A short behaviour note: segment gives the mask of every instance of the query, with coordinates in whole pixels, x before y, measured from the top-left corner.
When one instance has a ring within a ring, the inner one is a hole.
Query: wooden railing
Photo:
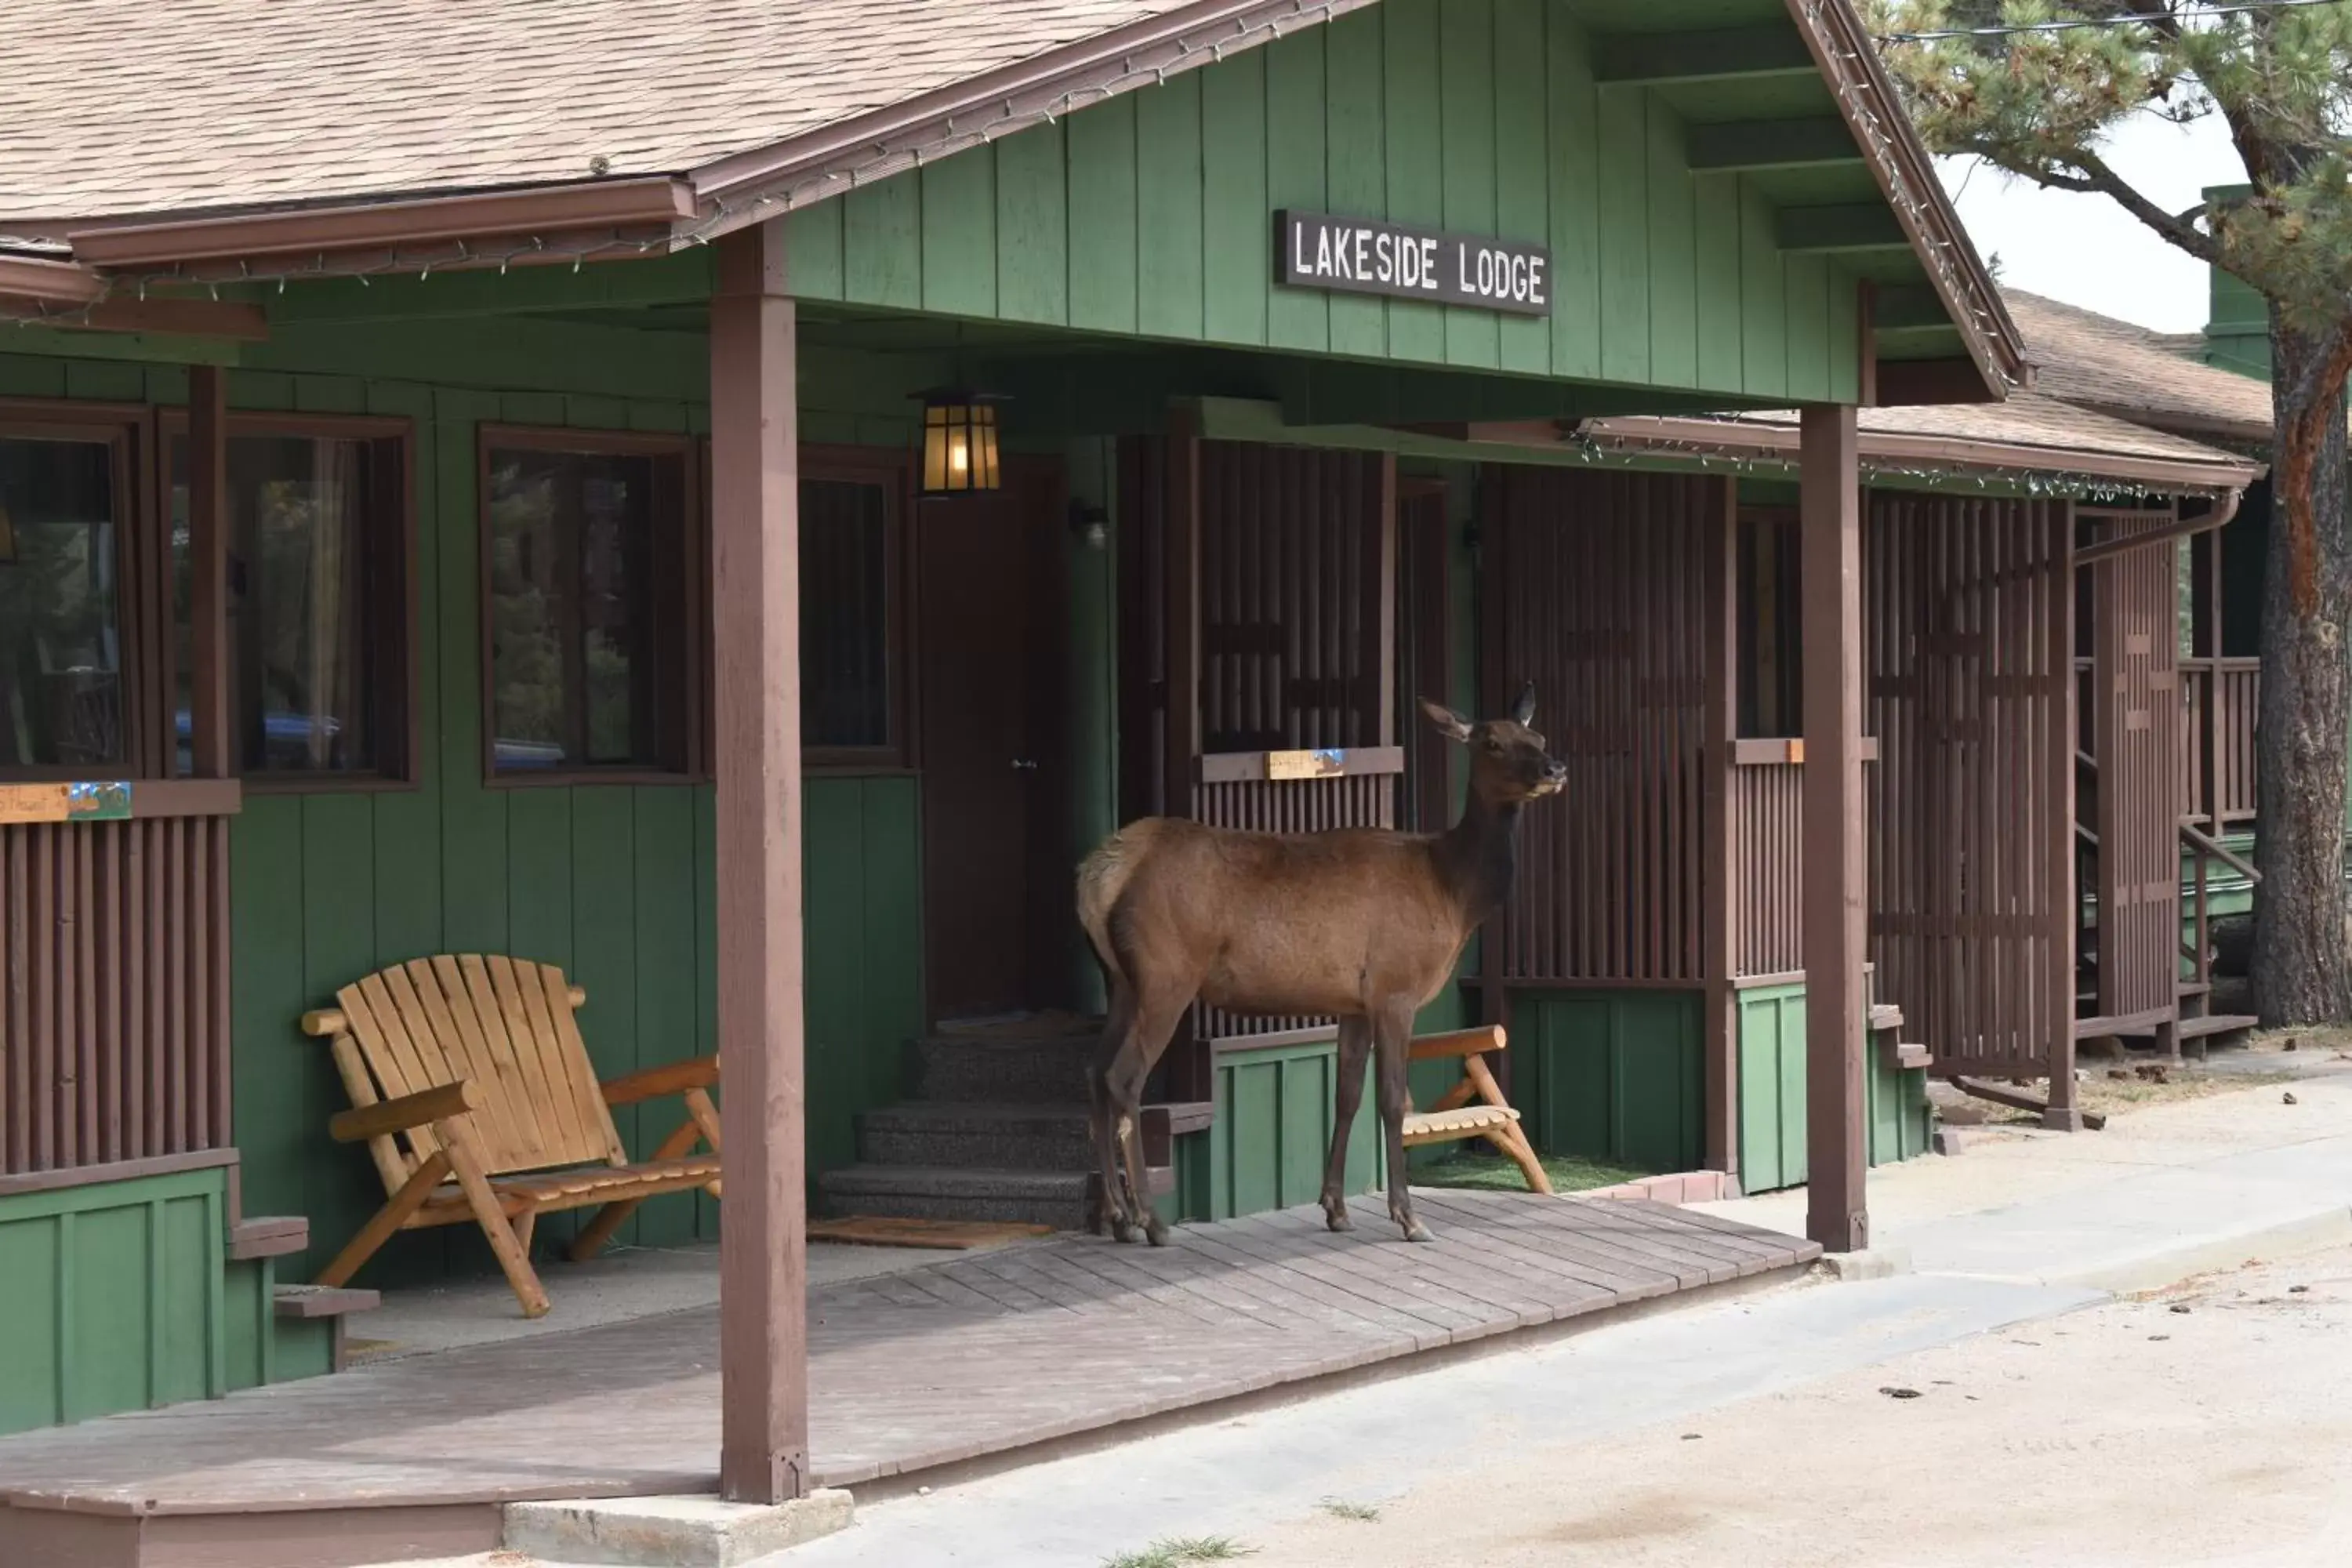
[[[1782,749],[1777,753],[1758,751],[1755,742],[1743,742],[1735,749],[1728,791],[1732,974],[1740,979],[1795,973],[1802,969],[1801,916],[1802,763],[1790,760],[1786,742],[1764,742]]]
[[[2256,807],[2256,766],[2255,731],[2259,704],[2260,660],[2247,657],[2183,661],[2183,681],[2189,687],[2195,706],[2191,721],[2192,741],[2202,748],[2189,757],[2190,776],[2196,781],[2194,814],[2224,832],[2233,824],[2252,820]]]
[[[2256,812],[2257,754],[2254,737],[2259,706],[2260,666],[2259,658],[2197,657],[2179,659],[2181,715],[2178,731],[2182,820],[2223,832],[2252,820]],[[2077,658],[2077,711],[2086,728],[2091,711],[2090,659]],[[2078,743],[2092,750],[2087,727]]]
[[[234,780],[135,782],[129,789],[127,814],[24,821],[32,786],[0,786],[16,820],[0,820],[0,1174],[58,1170],[220,1148],[230,1143],[228,824],[241,798]]]

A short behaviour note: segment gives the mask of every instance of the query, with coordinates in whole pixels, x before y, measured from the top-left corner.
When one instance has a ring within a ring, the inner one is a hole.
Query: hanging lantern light
[[[960,390],[940,390],[924,395],[920,494],[929,498],[997,491],[1000,488],[998,426],[995,405],[1004,400],[1000,395]]]

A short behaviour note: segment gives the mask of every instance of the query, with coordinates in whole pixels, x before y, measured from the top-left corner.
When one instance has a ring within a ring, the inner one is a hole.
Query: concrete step
[[[1085,1106],[1087,1102],[1087,1073],[1098,1042],[1091,1034],[1026,1037],[937,1036],[914,1041],[911,1050],[911,1089],[922,1100],[945,1103]]]
[[[1093,1154],[1085,1106],[917,1100],[866,1112],[858,1118],[859,1159],[876,1165],[914,1167],[944,1166],[1084,1173],[1092,1169]]]
[[[1084,1172],[859,1164],[825,1172],[817,1184],[824,1208],[831,1215],[1042,1224],[1063,1229],[1084,1229],[1088,1220],[1092,1179]]]

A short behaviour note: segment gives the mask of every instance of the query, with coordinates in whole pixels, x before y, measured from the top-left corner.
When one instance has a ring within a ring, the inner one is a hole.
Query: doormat
[[[1032,1224],[944,1221],[891,1216],[849,1216],[810,1221],[808,1239],[849,1244],[950,1249],[968,1249],[997,1246],[1052,1235],[1052,1226]]]

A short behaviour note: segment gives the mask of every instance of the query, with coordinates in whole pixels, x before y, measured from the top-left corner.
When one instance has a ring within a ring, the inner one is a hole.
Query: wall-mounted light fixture
[[[1098,551],[1105,548],[1108,535],[1108,513],[1104,507],[1074,498],[1069,503],[1068,520],[1071,531],[1080,539],[1087,548]]]
[[[958,389],[940,389],[922,395],[924,408],[919,491],[926,498],[997,491],[1001,487],[996,405],[1005,400],[1001,395]]]

